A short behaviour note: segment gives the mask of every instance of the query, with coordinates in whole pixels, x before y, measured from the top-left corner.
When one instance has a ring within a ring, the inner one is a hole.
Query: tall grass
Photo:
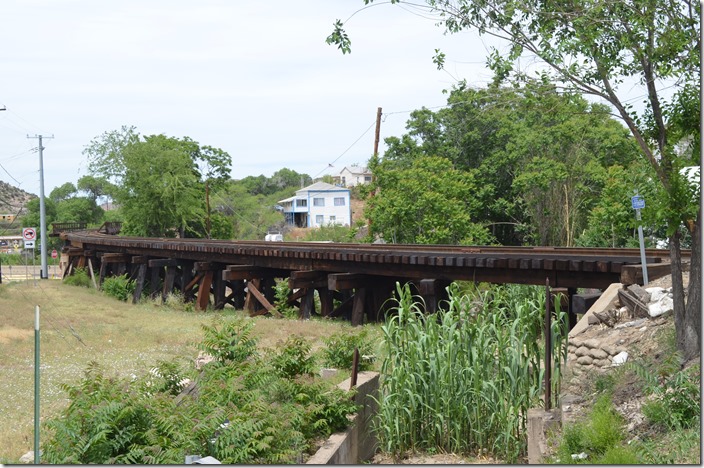
[[[384,354],[380,392],[380,409],[376,427],[382,448],[386,452],[399,455],[407,451],[434,450],[469,454],[487,451],[509,462],[515,462],[526,450],[527,410],[541,403],[544,350],[540,338],[544,314],[545,294],[538,288],[507,286],[476,293],[480,298],[460,294],[455,286],[449,289],[450,297],[445,309],[432,316],[422,313],[421,299],[413,298],[409,286],[398,286],[396,311],[382,327]],[[559,312],[552,332],[557,337],[566,336],[566,314]],[[554,361],[559,364],[566,354],[566,341],[557,338],[553,351]]]

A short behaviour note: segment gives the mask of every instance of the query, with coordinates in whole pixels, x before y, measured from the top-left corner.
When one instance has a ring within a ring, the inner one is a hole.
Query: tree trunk
[[[700,355],[701,339],[700,333],[701,327],[701,257],[701,206],[695,223],[689,226],[692,239],[691,257],[689,281],[688,291],[686,304],[683,337],[683,346],[681,349],[685,361],[695,358]]]
[[[682,277],[681,256],[681,248],[680,248],[681,234],[679,228],[670,236],[669,244],[671,267],[671,277],[673,297],[673,302],[674,318],[676,337],[676,343],[678,351],[684,353],[684,347],[685,341],[684,336],[686,311],[685,306],[684,290]]]
[[[670,254],[672,278],[674,316],[677,348],[685,362],[700,354],[700,337],[699,333],[701,321],[701,262],[699,257],[701,249],[699,234],[699,220],[691,227],[692,237],[692,246],[688,295],[686,302],[682,278],[681,255],[680,245],[681,235],[679,229],[670,237]]]

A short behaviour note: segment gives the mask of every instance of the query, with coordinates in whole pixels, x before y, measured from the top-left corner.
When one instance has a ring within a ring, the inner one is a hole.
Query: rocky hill
[[[9,214],[15,217],[23,215],[25,211],[26,204],[32,199],[37,197],[37,195],[31,194],[9,184],[3,181],[0,181],[0,215],[4,215]]]

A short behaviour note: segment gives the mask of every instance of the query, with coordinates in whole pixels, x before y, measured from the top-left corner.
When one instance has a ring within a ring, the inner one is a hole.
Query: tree
[[[481,190],[471,173],[454,169],[450,160],[435,156],[422,156],[413,160],[410,167],[397,166],[394,161],[378,161],[373,157],[369,167],[375,175],[374,187],[381,193],[370,197],[364,214],[370,221],[370,235],[380,234],[385,240],[397,243],[441,244],[487,244],[493,242],[491,235],[484,227],[474,221],[481,205],[476,194]]]
[[[83,150],[89,160],[89,171],[98,178],[85,181],[84,189],[109,192],[120,207],[124,219],[123,232],[133,235],[163,237],[161,236],[201,237],[210,234],[207,225],[206,186],[216,189],[222,186],[228,178],[231,161],[229,154],[220,149],[208,146],[202,146],[188,137],[179,139],[162,135],[140,136],[133,127],[124,126],[119,130],[105,133],[94,140]],[[218,229],[218,232],[225,233],[227,229]]]
[[[450,34],[470,29],[506,40],[512,46],[505,56],[494,50],[488,59],[499,83],[512,75],[520,77],[523,72],[514,69],[514,63],[524,53],[531,54],[543,62],[552,80],[564,87],[602,99],[612,107],[634,137],[644,157],[653,169],[665,193],[662,215],[669,237],[677,345],[686,361],[700,353],[701,303],[701,207],[692,204],[692,189],[679,171],[685,165],[700,165],[699,113],[690,111],[699,108],[700,27],[701,5],[690,0],[622,0],[603,2],[576,0],[481,0],[426,0],[423,8],[430,14],[437,14],[438,23]],[[680,243],[684,229],[693,237],[688,298],[686,305],[683,285]],[[326,42],[337,45],[345,53],[350,52],[351,41],[344,31],[344,24],[338,20]],[[639,111],[629,103],[635,87],[645,96],[644,109]],[[441,68],[445,58],[440,51],[433,61]],[[677,151],[683,141],[690,141],[686,152]],[[674,88],[670,98],[667,90]],[[374,0],[364,0],[365,5]]]
[[[603,181],[597,174],[613,164],[628,164],[637,157],[637,150],[628,131],[611,117],[604,105],[589,102],[580,95],[560,94],[551,83],[541,79],[510,86],[492,85],[484,89],[474,89],[461,82],[448,96],[448,107],[435,112],[425,109],[413,111],[407,124],[408,134],[385,139],[389,147],[383,158],[407,167],[420,155],[436,155],[449,159],[457,170],[475,171],[481,174],[482,191],[474,195],[480,198],[482,208],[476,219],[491,227],[492,233],[503,245],[574,245],[577,236],[585,227],[588,214],[599,194]]]

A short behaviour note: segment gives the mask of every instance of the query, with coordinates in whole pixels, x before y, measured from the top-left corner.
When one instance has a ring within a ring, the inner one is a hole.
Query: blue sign
[[[643,209],[645,206],[645,201],[643,197],[641,196],[637,195],[632,197],[632,208],[635,209]]]

